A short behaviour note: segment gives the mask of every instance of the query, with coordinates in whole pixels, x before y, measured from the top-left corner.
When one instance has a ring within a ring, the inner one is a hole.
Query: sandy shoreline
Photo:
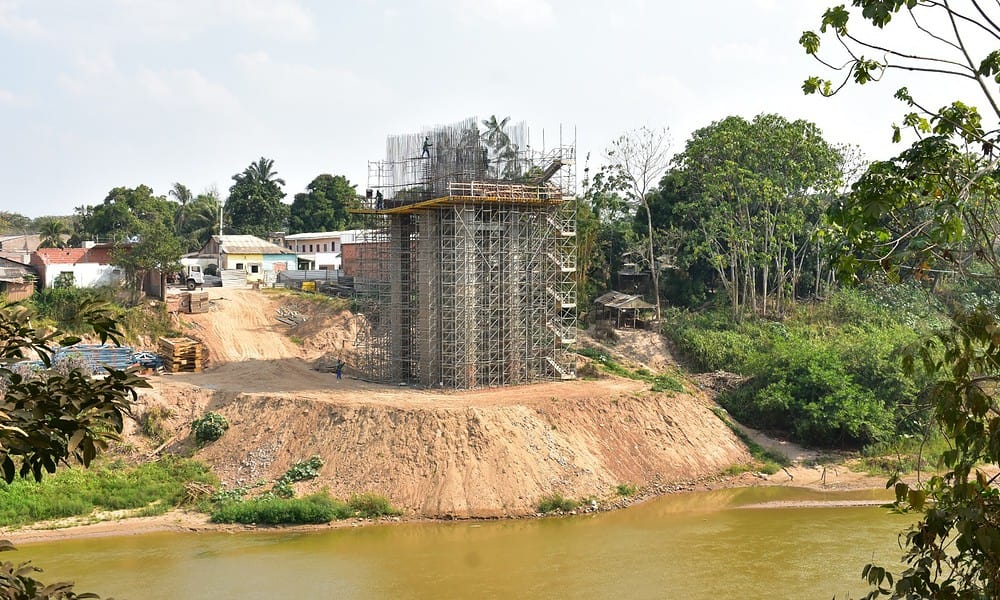
[[[92,523],[73,524],[71,519],[57,522],[42,522],[16,529],[0,528],[0,539],[9,540],[18,545],[51,542],[60,540],[143,535],[166,532],[187,533],[212,532],[230,533],[277,532],[306,532],[384,524],[440,521],[445,522],[450,519],[435,519],[417,515],[376,519],[348,519],[319,525],[255,526],[211,523],[207,514],[180,509],[176,509],[160,516],[115,518]],[[752,472],[724,478],[710,478],[702,481],[653,487],[633,499],[621,499],[595,511],[617,510],[666,495],[738,488],[769,486],[793,487],[825,492],[835,492],[865,490],[884,490],[886,478],[852,471],[843,465],[821,467],[794,466],[769,477]],[[876,500],[826,500],[780,501],[747,505],[739,508],[753,509],[876,506],[884,503]],[[508,516],[509,519],[536,518],[533,514]],[[494,518],[472,518],[463,520],[498,520]]]

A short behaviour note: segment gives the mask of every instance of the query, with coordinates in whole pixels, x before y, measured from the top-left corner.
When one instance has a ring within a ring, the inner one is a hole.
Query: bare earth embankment
[[[210,366],[204,373],[152,376],[152,389],[141,391],[137,416],[154,404],[169,407],[175,415],[166,423],[172,436],[160,451],[189,453],[211,465],[228,488],[279,478],[292,464],[317,454],[325,460],[320,477],[298,491],[326,488],[337,498],[365,491],[384,495],[409,518],[489,518],[532,515],[541,496],[557,493],[569,498],[593,498],[616,505],[615,485],[627,483],[651,494],[734,485],[791,484],[838,489],[879,486],[882,481],[847,472],[799,466],[766,479],[748,474],[729,482],[716,477],[723,469],[750,460],[744,446],[710,410],[711,399],[694,384],[687,384],[689,393],[652,393],[643,382],[615,378],[551,383],[464,392],[429,391],[367,383],[348,374],[341,382],[321,368],[337,356],[352,364],[353,320],[349,312],[336,313],[287,296],[215,288],[209,290],[215,308],[207,314],[180,316],[186,333],[206,343]],[[165,516],[76,527],[73,535],[101,535],[207,527],[204,516],[173,512]],[[210,409],[224,414],[231,426],[222,439],[196,450],[188,424]],[[640,331],[620,345],[655,369],[671,363],[658,337]],[[291,304],[310,319],[292,328],[275,320],[275,309]],[[21,531],[3,535],[26,541],[60,536],[57,532]],[[129,440],[146,451],[155,446],[133,426]]]

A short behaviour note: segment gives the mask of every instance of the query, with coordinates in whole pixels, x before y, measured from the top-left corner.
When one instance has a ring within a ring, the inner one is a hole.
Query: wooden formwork
[[[160,338],[158,348],[165,370],[169,372],[199,372],[203,370],[203,345],[199,341],[185,337],[180,338]]]

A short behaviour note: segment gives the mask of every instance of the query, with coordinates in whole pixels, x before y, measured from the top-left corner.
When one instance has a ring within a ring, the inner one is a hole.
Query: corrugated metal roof
[[[619,292],[612,291],[605,294],[594,300],[594,304],[599,304],[609,308],[622,309],[652,309],[656,306],[645,301],[639,295],[629,295]]]
[[[221,235],[223,236],[213,236],[218,239],[221,251],[226,254],[285,254],[292,255],[296,253],[282,247],[252,235]]]

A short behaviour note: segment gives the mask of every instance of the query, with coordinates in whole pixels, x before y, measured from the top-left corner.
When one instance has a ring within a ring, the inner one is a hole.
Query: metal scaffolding
[[[575,193],[575,146],[563,145],[534,153],[527,144],[527,127],[521,123],[490,142],[476,128],[475,118],[457,124],[406,136],[391,136],[386,146],[390,159],[370,165],[370,188],[377,191],[360,211],[369,222],[359,242],[355,285],[361,325],[356,342],[362,372],[375,381],[461,389],[517,384],[544,379],[574,378],[576,363],[568,351],[576,332],[576,221],[567,201]]]

